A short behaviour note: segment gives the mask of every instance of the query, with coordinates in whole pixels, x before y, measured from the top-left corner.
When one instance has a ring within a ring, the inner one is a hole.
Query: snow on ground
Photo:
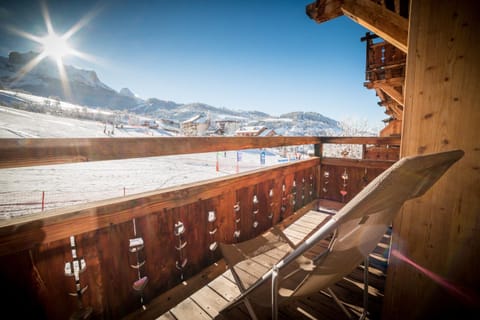
[[[122,128],[113,128],[111,124],[105,127],[105,123],[97,121],[80,120],[71,118],[61,117],[46,114],[36,113],[0,106],[0,138],[52,138],[75,137],[79,138],[108,137],[106,136],[122,137],[171,136],[171,133],[161,129],[152,129],[141,126],[125,126]],[[113,131],[113,135],[107,133]]]
[[[112,113],[107,111],[90,108],[54,99],[26,93],[6,90],[0,90],[0,94],[3,101],[5,99],[9,102],[14,102],[16,101],[21,102],[34,103],[42,105],[46,102],[53,106],[58,105],[59,108],[66,110],[73,110],[86,109],[88,112],[102,114],[111,115]]]
[[[240,160],[237,167],[237,153],[233,151],[147,158],[31,167],[0,170],[0,219],[42,211],[42,197],[45,204],[45,210],[55,208],[160,189],[213,178],[238,172],[242,172],[286,161],[274,150],[266,150],[265,155],[265,165],[261,164],[261,150],[240,150]],[[104,124],[99,122],[73,119],[24,111],[0,106],[0,138],[61,137],[105,137]],[[133,128],[115,129],[115,137],[143,136],[162,135],[159,130]],[[216,170],[217,158],[219,162],[219,171]]]

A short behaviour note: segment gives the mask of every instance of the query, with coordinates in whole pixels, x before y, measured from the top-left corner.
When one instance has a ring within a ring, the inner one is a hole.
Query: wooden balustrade
[[[21,314],[37,318],[64,319],[74,314],[82,316],[91,311],[93,318],[118,319],[146,304],[154,298],[195,275],[221,258],[217,245],[218,241],[235,242],[252,238],[299,211],[314,207],[318,197],[345,202],[392,162],[382,161],[319,158],[315,156],[310,159],[272,166],[253,171],[167,189],[48,211],[39,214],[0,221],[0,272],[4,288],[10,288],[6,303],[20,301],[26,305]],[[396,144],[398,139],[383,138],[279,137],[273,138],[187,138],[178,140],[170,138],[126,139],[5,139],[0,146],[0,167],[48,164],[62,162],[100,160],[183,153],[214,151],[306,144],[316,144],[315,151],[320,155],[321,143]],[[189,142],[182,146],[176,146],[180,141]],[[132,150],[136,145],[141,150]],[[328,185],[324,192],[325,180]]]

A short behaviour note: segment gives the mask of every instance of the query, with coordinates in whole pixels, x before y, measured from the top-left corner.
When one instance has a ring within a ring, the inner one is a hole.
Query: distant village
[[[171,120],[162,119],[158,120],[140,118],[137,116],[133,116],[130,114],[125,114],[120,118],[117,117],[117,126],[132,125],[140,125],[152,129],[157,129],[161,128],[174,134],[185,136],[234,136],[257,137],[265,137],[276,136],[277,134],[274,129],[270,129],[265,126],[245,126],[242,121],[230,119],[217,120],[213,121],[211,120],[209,115],[202,113],[179,123]]]
[[[134,127],[143,127],[147,131],[160,129],[172,135],[193,136],[234,136],[257,137],[267,137],[279,135],[274,130],[263,126],[252,126],[246,125],[245,121],[234,119],[212,120],[209,114],[202,112],[184,121],[177,121],[166,119],[154,119],[132,113],[127,111],[94,109],[84,106],[78,106],[63,102],[57,97],[50,97],[34,102],[27,99],[16,100],[8,102],[4,100],[3,104],[7,106],[22,110],[71,118],[104,122],[104,133],[110,136],[115,135],[115,129],[124,129]],[[20,89],[15,95],[22,94]]]

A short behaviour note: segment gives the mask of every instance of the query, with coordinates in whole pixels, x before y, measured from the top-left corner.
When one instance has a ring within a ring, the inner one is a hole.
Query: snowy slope
[[[20,89],[36,95],[47,97],[53,96],[58,97],[62,100],[78,104],[90,106],[97,106],[115,108],[127,108],[137,104],[137,98],[120,94],[99,80],[95,71],[79,69],[73,66],[67,65],[63,65],[70,90],[70,94],[66,94],[62,82],[58,68],[55,62],[48,58],[43,59],[32,69],[27,73],[22,72],[28,65],[30,61],[34,60],[38,53],[32,52],[25,53],[11,52],[8,57],[0,57],[0,84],[3,88],[12,89]]]
[[[128,195],[190,183],[235,173],[237,169],[241,172],[262,167],[260,160],[260,150],[242,151],[241,161],[236,165],[237,153],[233,151],[223,153],[217,158],[217,152],[187,155],[108,161],[104,161],[9,169],[0,169],[0,219],[7,219],[12,217],[40,212],[42,197],[45,197],[45,210]],[[41,114],[0,106],[0,138],[89,137],[105,137],[103,122],[73,119],[46,114]],[[116,128],[113,137],[132,137],[163,136],[162,129],[155,130],[136,127],[121,128]],[[277,164],[285,159],[275,153],[267,152],[265,165]],[[217,159],[219,159],[219,171],[217,171]],[[23,95],[17,99],[22,99]]]

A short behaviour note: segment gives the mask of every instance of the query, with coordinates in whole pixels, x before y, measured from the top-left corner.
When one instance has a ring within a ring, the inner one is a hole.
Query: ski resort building
[[[267,127],[261,126],[245,126],[236,131],[236,136],[251,137],[260,136],[263,132],[267,130]]]
[[[201,114],[202,115],[197,115],[189,119],[182,122],[181,125],[181,133],[185,136],[204,136],[208,129],[210,125],[210,119],[208,116]]]

